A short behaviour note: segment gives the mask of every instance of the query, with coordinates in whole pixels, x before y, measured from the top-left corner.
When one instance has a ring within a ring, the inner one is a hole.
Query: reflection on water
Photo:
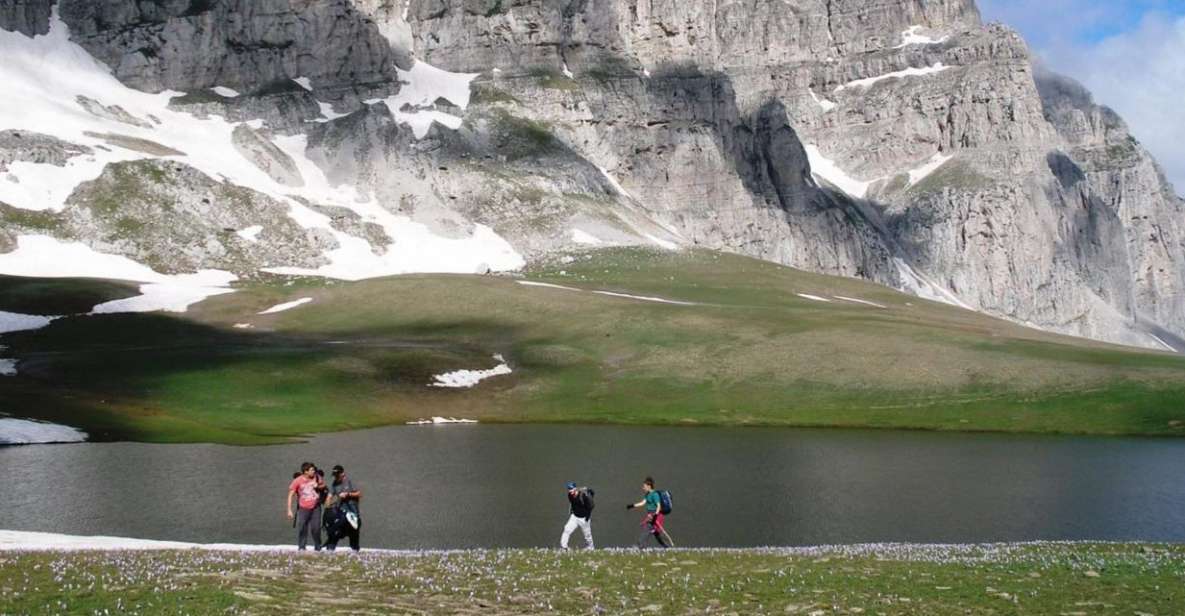
[[[597,488],[594,532],[599,546],[628,545],[635,536],[638,515],[623,506],[638,499],[641,479],[649,473],[674,494],[676,507],[668,525],[678,544],[686,546],[751,546],[888,541],[963,542],[1047,539],[1185,540],[1185,442],[1165,440],[783,429],[456,425],[389,428],[321,436],[306,444],[248,448],[208,445],[89,444],[0,448],[0,469],[5,475],[0,502],[1,528],[207,542],[285,543],[292,532],[283,510],[286,485],[302,460],[326,467],[341,463],[363,488],[364,545],[375,547],[480,547],[556,545],[566,514],[565,481],[572,480]]]

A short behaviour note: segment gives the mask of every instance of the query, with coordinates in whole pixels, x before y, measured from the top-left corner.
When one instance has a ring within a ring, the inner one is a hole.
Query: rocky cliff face
[[[72,40],[110,68],[122,83],[146,92],[183,91],[166,102],[173,112],[237,124],[230,139],[244,162],[270,178],[265,197],[336,219],[275,230],[274,237],[308,237],[290,252],[273,252],[273,261],[306,268],[317,266],[316,246],[339,251],[356,240],[372,254],[387,254],[410,224],[444,241],[461,241],[494,230],[526,258],[587,244],[685,245],[733,251],[820,272],[863,277],[1047,329],[1145,346],[1177,343],[1185,328],[1185,206],[1120,120],[1076,84],[1036,68],[1022,39],[1004,26],[983,24],[971,0],[433,0],[101,1],[61,0],[56,9]],[[0,27],[27,35],[49,33],[51,1],[27,0],[0,9]],[[48,131],[41,138],[63,152],[102,144]],[[260,259],[260,246],[234,262],[239,272]],[[320,187],[349,187],[350,198],[338,203]],[[0,235],[12,247],[19,229],[8,223]]]

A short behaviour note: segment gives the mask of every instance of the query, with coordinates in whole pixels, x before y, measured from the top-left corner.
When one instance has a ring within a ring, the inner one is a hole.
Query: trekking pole
[[[675,547],[675,543],[669,534],[665,529],[665,527],[661,528],[661,534],[665,537],[670,547]]]

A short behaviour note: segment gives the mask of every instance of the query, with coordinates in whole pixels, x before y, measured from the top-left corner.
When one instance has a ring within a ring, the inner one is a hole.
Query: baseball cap
[[[576,488],[577,484],[574,482],[568,481],[565,486],[567,490],[572,490]]]

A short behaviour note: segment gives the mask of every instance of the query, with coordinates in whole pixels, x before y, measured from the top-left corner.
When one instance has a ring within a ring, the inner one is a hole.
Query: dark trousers
[[[326,548],[332,552],[336,549],[338,541],[343,537],[348,537],[350,548],[354,551],[360,551],[360,529],[355,529],[347,523],[341,530],[336,533],[330,533]]]
[[[638,539],[637,546],[640,549],[645,549],[648,543],[648,539],[652,537],[656,540],[660,547],[665,548],[671,547],[667,536],[663,526],[663,516],[660,514],[647,514],[642,523],[642,531]]]
[[[317,507],[313,509],[309,509],[297,508],[296,519],[297,541],[299,550],[305,550],[307,545],[307,538],[311,535],[315,550],[319,551],[322,547],[321,536],[321,508]]]

